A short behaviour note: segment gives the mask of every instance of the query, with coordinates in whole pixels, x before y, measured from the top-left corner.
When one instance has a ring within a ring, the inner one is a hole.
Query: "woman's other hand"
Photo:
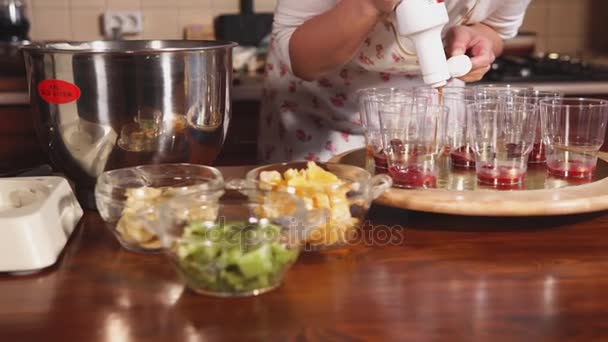
[[[459,78],[466,82],[472,82],[480,80],[489,70],[497,55],[501,53],[503,48],[503,44],[502,40],[492,28],[483,24],[477,24],[469,26],[455,26],[450,29],[446,36],[446,49],[449,57],[457,55],[467,54],[471,57],[472,69],[468,74]]]

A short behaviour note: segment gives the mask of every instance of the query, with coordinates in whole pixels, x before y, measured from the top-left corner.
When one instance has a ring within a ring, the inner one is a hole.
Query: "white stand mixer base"
[[[82,216],[83,212],[66,179],[59,177],[33,177],[29,178],[10,178],[0,179],[0,272],[9,272],[17,274],[29,274],[53,265],[63,250],[71,234]]]

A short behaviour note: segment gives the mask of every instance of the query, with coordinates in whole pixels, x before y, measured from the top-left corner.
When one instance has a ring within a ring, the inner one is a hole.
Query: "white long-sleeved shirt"
[[[379,22],[369,35],[352,60],[343,67],[315,82],[305,82],[292,74],[289,44],[291,37],[297,28],[311,18],[321,14],[334,7],[338,0],[279,0],[277,5],[270,49],[268,59],[265,87],[259,126],[259,140],[258,157],[261,162],[279,162],[291,160],[317,160],[324,161],[339,153],[364,146],[364,138],[362,134],[355,93],[359,89],[376,86],[381,87],[413,87],[421,84],[417,62],[412,43],[407,39],[400,41],[406,52],[399,48],[390,21]],[[522,23],[529,0],[444,0],[451,20],[443,32],[456,25],[479,23],[484,23],[495,29],[502,39],[514,37]]]

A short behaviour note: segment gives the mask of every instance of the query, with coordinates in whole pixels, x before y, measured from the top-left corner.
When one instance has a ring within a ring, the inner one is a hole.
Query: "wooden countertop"
[[[555,340],[582,341],[606,339],[608,303],[608,212],[577,216],[509,219],[460,217],[403,212],[375,206],[370,214],[370,224],[364,231],[370,242],[329,253],[302,255],[278,290],[259,297],[240,299],[216,299],[193,294],[180,284],[168,260],[161,255],[140,255],[123,250],[104,226],[97,213],[87,212],[57,265],[41,273],[27,276],[0,275],[0,341],[125,341],[298,340],[353,340],[544,341]],[[242,177],[247,167],[222,168],[227,178]]]

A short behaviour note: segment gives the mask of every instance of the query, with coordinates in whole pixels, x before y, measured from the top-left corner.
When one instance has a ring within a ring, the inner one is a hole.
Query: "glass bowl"
[[[140,211],[139,216],[145,226],[157,234],[166,253],[170,257],[186,286],[197,293],[219,297],[241,297],[263,294],[280,286],[286,272],[297,259],[301,250],[302,242],[300,238],[307,214],[302,201],[296,196],[288,193],[251,190],[246,195],[236,192],[227,192],[219,199],[206,192],[193,193],[174,197],[157,206],[152,205]],[[147,214],[152,211],[159,212],[159,220],[150,221]]]
[[[106,225],[124,248],[137,252],[159,252],[161,248],[160,241],[156,235],[143,227],[137,219],[137,212],[144,207],[157,204],[176,195],[185,194],[196,191],[205,191],[218,198],[224,193],[224,181],[221,172],[214,167],[190,164],[158,164],[156,165],[146,165],[106,171],[98,178],[95,190],[95,197],[98,210]],[[151,212],[149,219],[156,219],[156,213]]]
[[[245,180],[228,182],[227,187],[245,187],[283,191],[295,194],[303,200],[306,208],[309,212],[324,210],[329,214],[327,219],[311,220],[307,223],[317,226],[307,228],[313,231],[306,235],[305,251],[323,250],[341,247],[349,243],[363,223],[372,201],[378,197],[392,186],[392,180],[388,175],[382,174],[373,176],[367,171],[359,167],[335,163],[291,162],[267,165],[256,168],[247,173]],[[300,171],[298,176],[294,170],[307,170],[306,176]]]

